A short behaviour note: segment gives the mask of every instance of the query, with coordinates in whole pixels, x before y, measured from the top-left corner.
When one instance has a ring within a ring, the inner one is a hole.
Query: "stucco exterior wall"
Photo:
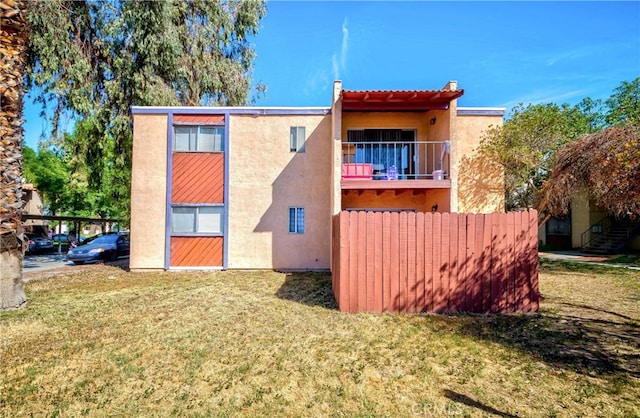
[[[416,194],[411,190],[386,190],[382,191],[376,190],[351,191],[342,197],[342,209],[365,209],[369,208],[400,209],[406,209],[415,210],[419,212],[431,212],[434,205],[438,205],[437,211],[442,212],[450,212],[450,189],[430,189]]]
[[[430,111],[428,112],[343,112],[342,117],[342,141],[347,142],[347,130],[352,129],[377,129],[395,128],[402,129],[417,129],[416,141],[436,141],[449,139],[449,133],[444,120],[447,111]],[[436,116],[436,124],[430,125],[428,121]]]
[[[167,115],[141,114],[134,114],[132,171],[131,192],[131,220],[130,231],[131,243],[130,266],[131,270],[156,269],[164,269],[165,244],[167,168],[167,128],[168,120]]]
[[[480,157],[477,151],[482,135],[491,125],[498,126],[502,125],[502,116],[492,115],[458,115],[456,119],[455,154],[452,149],[452,172],[457,172],[457,190],[452,189],[452,193],[457,193],[457,211],[461,213],[481,213],[504,212],[504,175],[502,170],[497,166]]]
[[[265,116],[231,115],[229,122],[229,145],[228,258],[228,268],[309,269],[329,269],[331,248],[331,182],[332,124],[330,115],[271,115]],[[305,207],[305,234],[289,234],[288,229],[289,207]],[[291,126],[305,126],[307,139],[304,153],[290,152],[290,130]]]
[[[589,229],[592,223],[591,219],[588,196],[584,193],[577,193],[571,200],[571,219],[572,241],[572,248],[579,248],[581,245],[581,233]]]

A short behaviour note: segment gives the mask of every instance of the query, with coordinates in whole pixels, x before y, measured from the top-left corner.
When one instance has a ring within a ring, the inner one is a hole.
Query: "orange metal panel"
[[[171,237],[171,252],[170,267],[218,267],[223,265],[223,237]]]
[[[225,119],[223,115],[200,115],[187,114],[183,115],[174,115],[173,120],[174,124],[196,124],[205,125],[209,124],[220,125],[224,124]]]
[[[224,203],[224,153],[189,153],[175,152],[172,158],[172,203]]]

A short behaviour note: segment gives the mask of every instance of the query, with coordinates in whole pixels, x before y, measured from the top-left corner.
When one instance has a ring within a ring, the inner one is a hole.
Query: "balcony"
[[[341,183],[342,189],[389,189],[450,188],[450,177],[449,141],[397,141],[383,142],[342,142],[342,178]]]

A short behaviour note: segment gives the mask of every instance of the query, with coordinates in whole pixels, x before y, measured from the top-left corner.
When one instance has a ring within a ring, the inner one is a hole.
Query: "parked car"
[[[53,245],[57,247],[61,244],[63,246],[67,246],[68,242],[68,235],[66,234],[56,234],[52,236]]]
[[[46,237],[28,233],[26,235],[28,239],[28,245],[27,252],[32,254],[35,253],[47,251],[53,249],[53,245],[52,240]]]
[[[83,264],[88,261],[114,261],[120,256],[128,256],[130,251],[130,245],[128,237],[124,234],[112,233],[101,235],[94,238],[87,243],[70,249],[67,254],[67,259],[76,264]]]

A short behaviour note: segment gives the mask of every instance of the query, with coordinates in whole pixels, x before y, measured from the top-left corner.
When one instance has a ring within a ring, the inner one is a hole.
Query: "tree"
[[[526,105],[520,104],[513,109],[509,119],[500,127],[494,127],[488,130],[481,142],[480,151],[484,157],[500,165],[505,172],[505,202],[507,210],[525,207],[537,207],[540,198],[541,188],[550,172],[554,153],[559,147],[580,135],[598,128],[601,123],[601,118],[598,111],[599,103],[586,99],[576,106],[548,104]]]
[[[22,199],[22,158],[21,154],[23,139],[22,121],[23,95],[23,83],[27,30],[25,22],[25,2],[18,0],[2,0],[0,11],[0,92],[2,99],[0,106],[0,266],[0,310],[23,307],[27,303],[22,283],[23,237],[21,222],[21,214],[24,203]]]
[[[543,197],[539,210],[550,216],[563,216],[569,213],[571,197],[576,190],[586,190],[599,207],[605,208],[609,213],[619,217],[629,216],[640,217],[640,126],[627,123],[623,125],[612,126],[593,134],[587,135],[567,144],[558,151],[550,178],[544,185]]]
[[[44,200],[49,211],[52,215],[56,215],[65,210],[73,209],[71,196],[72,190],[69,183],[71,171],[69,167],[65,162],[63,157],[59,155],[53,150],[45,148],[41,148],[37,154],[30,147],[24,147],[23,152],[24,180],[35,184],[35,185],[42,194]]]
[[[611,96],[606,102],[608,109],[606,116],[607,125],[617,125],[627,123],[640,127],[640,76],[634,80],[630,82],[624,81],[616,88]]]
[[[89,185],[94,189],[103,191],[115,205],[113,216],[128,216],[132,138],[131,105],[242,105],[248,101],[254,52],[248,38],[257,33],[259,23],[266,10],[262,0],[233,0],[224,2],[204,0],[142,2],[133,0],[42,0],[30,4],[28,19],[30,26],[29,84],[42,88],[45,93],[40,99],[43,105],[52,104],[54,108],[53,122],[54,138],[63,139],[57,132],[59,118],[66,111],[87,124],[83,126],[82,142],[74,145],[87,170]]]

